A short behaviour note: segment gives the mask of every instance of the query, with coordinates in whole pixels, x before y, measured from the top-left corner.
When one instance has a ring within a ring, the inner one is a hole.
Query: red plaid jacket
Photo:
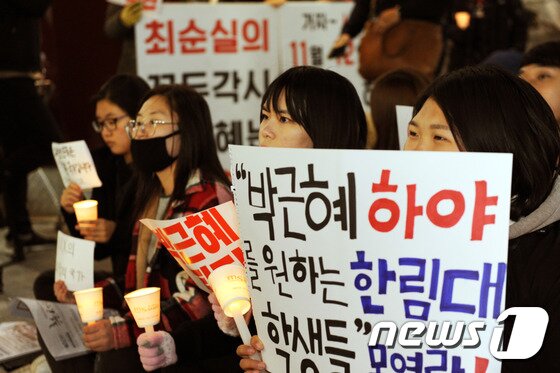
[[[155,329],[170,331],[185,321],[200,319],[211,312],[211,307],[207,299],[207,294],[203,292],[192,283],[188,297],[173,296],[177,292],[176,281],[176,275],[183,270],[164,247],[158,242],[157,250],[149,262],[144,279],[144,287],[156,286],[161,288],[161,321]],[[186,188],[184,199],[171,202],[165,214],[164,219],[171,219],[192,214],[232,200],[230,188],[220,183],[211,183],[199,178],[191,178]],[[121,312],[122,317],[111,317],[115,348],[123,348],[133,345],[143,330],[138,328],[127,307],[122,294],[112,279],[107,279],[95,285],[104,287],[104,300],[106,307],[117,307]],[[125,281],[125,294],[136,289],[136,257],[140,222],[136,222],[132,239],[132,248],[128,264]]]

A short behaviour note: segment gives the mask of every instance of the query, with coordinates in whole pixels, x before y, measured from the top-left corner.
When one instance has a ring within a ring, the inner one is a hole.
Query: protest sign
[[[512,155],[505,154],[321,150],[317,149],[280,149],[231,146],[233,183],[255,320],[259,336],[264,344],[263,358],[270,372],[303,371],[391,372],[396,371],[439,371],[500,372],[500,363],[490,355],[489,346],[495,320],[504,308]],[[372,332],[380,322],[393,321],[398,327],[414,320],[425,325],[450,321],[458,331],[460,322],[468,323],[481,320],[487,328],[474,335],[462,335],[465,341],[479,337],[481,343],[472,348],[462,348],[460,336],[455,348],[432,347],[430,330],[425,334],[420,347],[402,347],[403,343],[387,344],[384,337],[368,346]]]
[[[369,97],[366,83],[358,72],[359,58],[358,54],[359,36],[351,41],[348,45],[344,56],[332,59],[327,58],[332,46],[339,36],[343,25],[348,18],[354,5],[352,2],[289,2],[277,9],[280,20],[279,44],[281,56],[281,72],[293,66],[307,65],[319,67],[334,71],[351,81],[361,98],[364,106],[368,105]]]
[[[94,254],[95,242],[77,238],[67,235],[60,231],[57,233],[57,243],[55,275],[55,281],[61,280],[65,282],[68,290],[72,291],[88,289],[94,287]]]
[[[98,176],[91,154],[85,142],[82,140],[73,142],[59,143],[52,142],[52,149],[55,161],[65,187],[67,187],[72,182],[78,184],[82,190],[89,189],[101,186],[102,183]]]
[[[334,3],[303,2],[299,3],[288,3],[278,8],[265,4],[163,4],[161,13],[155,19],[144,19],[138,23],[135,29],[138,74],[152,85],[176,83],[186,83],[203,95],[208,102],[213,120],[215,139],[222,166],[229,168],[228,144],[258,145],[261,99],[268,85],[283,71],[293,66],[310,65],[327,68],[337,72],[349,79],[355,86],[365,106],[368,99],[365,85],[357,71],[357,44],[352,42],[345,57],[330,60],[326,57],[352,7],[352,3]]]
[[[274,14],[274,8],[265,4],[164,4],[161,14],[155,19],[143,19],[135,29],[138,74],[144,78],[152,85],[176,83],[186,83],[203,95],[208,103],[211,111],[216,142],[220,159],[226,169],[229,164],[227,149],[229,143],[257,145],[261,98],[267,86],[279,73],[279,63],[277,39],[278,22]]]
[[[237,232],[238,224],[235,209],[232,202],[227,202],[204,211],[176,219],[159,221],[150,219],[142,219],[141,223],[147,226],[158,238],[182,267],[202,290],[210,293],[208,278],[213,270],[228,264],[235,264],[244,265],[243,253],[241,247],[241,242]]]

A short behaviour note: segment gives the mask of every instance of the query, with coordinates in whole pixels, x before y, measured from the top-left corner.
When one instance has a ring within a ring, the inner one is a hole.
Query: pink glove
[[[158,332],[148,334],[143,332],[137,339],[138,350],[143,367],[147,371],[151,371],[171,365],[177,362],[176,350],[174,341],[170,334],[164,331],[156,331]]]

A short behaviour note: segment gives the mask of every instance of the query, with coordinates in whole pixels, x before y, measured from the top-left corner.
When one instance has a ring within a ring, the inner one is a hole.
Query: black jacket
[[[557,221],[539,230],[509,241],[509,245],[506,302],[506,307],[527,306],[540,307],[546,310],[549,316],[549,322],[541,350],[532,358],[525,360],[517,360],[503,361],[503,372],[560,372],[560,359],[559,355],[560,347],[560,221]],[[511,324],[506,324],[505,333],[507,341],[511,331]]]

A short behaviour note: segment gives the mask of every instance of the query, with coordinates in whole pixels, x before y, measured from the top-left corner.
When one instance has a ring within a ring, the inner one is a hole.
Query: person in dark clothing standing
[[[427,21],[438,24],[445,13],[447,1],[443,0],[432,0],[428,1],[412,0],[381,0],[375,1],[375,9],[371,9],[373,2],[370,0],[355,0],[355,5],[348,20],[343,27],[341,34],[333,46],[333,50],[346,47],[354,37],[356,37],[363,29],[369,18],[374,15],[377,17],[376,27],[378,31],[383,32],[405,19],[411,19]]]
[[[5,0],[0,3],[0,121],[1,125],[0,144],[3,153],[1,169],[3,190],[6,212],[6,218],[9,228],[9,238],[13,238],[15,246],[14,260],[24,260],[23,246],[43,242],[33,231],[26,206],[27,188],[27,174],[39,166],[52,160],[51,142],[59,139],[59,131],[52,116],[36,90],[32,73],[40,70],[40,44],[39,33],[40,19],[50,4],[50,0]]]

